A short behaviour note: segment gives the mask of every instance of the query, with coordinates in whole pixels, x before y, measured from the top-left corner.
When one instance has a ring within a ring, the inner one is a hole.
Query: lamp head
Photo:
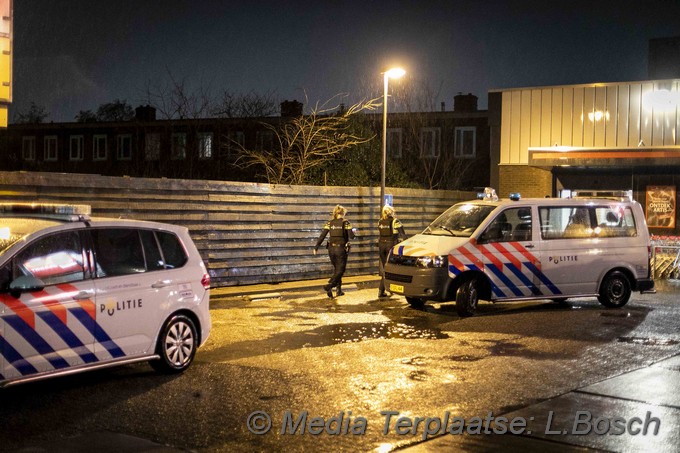
[[[388,70],[385,72],[385,76],[389,78],[398,78],[402,77],[405,73],[405,69],[397,67],[396,68],[392,68]]]

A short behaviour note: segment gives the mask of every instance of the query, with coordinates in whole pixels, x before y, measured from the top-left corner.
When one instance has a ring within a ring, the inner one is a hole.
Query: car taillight
[[[201,283],[206,290],[210,289],[210,282],[211,280],[209,274],[205,273],[202,278]]]

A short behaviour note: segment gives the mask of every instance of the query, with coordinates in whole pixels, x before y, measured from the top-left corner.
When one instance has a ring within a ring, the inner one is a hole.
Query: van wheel
[[[161,358],[150,362],[151,366],[157,371],[168,374],[181,372],[188,368],[192,362],[198,346],[198,342],[197,331],[194,322],[188,317],[184,315],[175,315],[169,319],[160,333],[156,349],[156,352]]]
[[[631,286],[627,277],[623,273],[616,271],[607,275],[601,284],[598,299],[600,303],[606,307],[615,308],[623,307],[628,302],[631,295]]]
[[[425,305],[425,301],[422,299],[414,297],[406,297],[406,299],[409,304],[412,308],[418,309],[422,309]]]
[[[462,284],[458,289],[456,295],[456,309],[460,317],[472,316],[475,312],[477,308],[479,298],[478,289],[478,280],[473,278]]]

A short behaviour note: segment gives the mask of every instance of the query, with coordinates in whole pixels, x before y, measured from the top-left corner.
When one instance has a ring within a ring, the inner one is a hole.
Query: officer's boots
[[[337,290],[336,295],[339,296],[343,296],[345,293],[342,291],[341,286],[342,285],[338,285],[337,288]]]

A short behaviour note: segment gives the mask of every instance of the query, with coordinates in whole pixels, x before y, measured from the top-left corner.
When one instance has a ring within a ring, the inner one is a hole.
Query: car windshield
[[[495,205],[478,204],[470,203],[461,203],[453,206],[443,213],[424,230],[422,234],[439,235],[446,235],[460,237],[470,237],[477,228],[484,220],[496,207]]]
[[[30,233],[43,228],[54,225],[54,222],[37,219],[15,218],[0,218],[0,254],[4,253],[7,249]]]

